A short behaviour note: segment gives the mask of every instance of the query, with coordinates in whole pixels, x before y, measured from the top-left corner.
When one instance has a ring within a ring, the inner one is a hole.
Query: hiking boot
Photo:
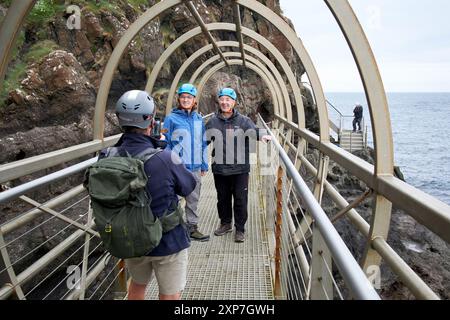
[[[214,234],[217,236],[222,236],[232,231],[232,227],[231,224],[221,224],[221,226],[216,230],[215,230]]]
[[[235,236],[235,242],[238,243],[243,243],[245,239],[245,233],[241,231],[236,231]]]
[[[190,237],[192,240],[204,242],[204,241],[208,241],[210,238],[210,236],[202,233],[196,228],[198,227],[195,227],[190,230]]]

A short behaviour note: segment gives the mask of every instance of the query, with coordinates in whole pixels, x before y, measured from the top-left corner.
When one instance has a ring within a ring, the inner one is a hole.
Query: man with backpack
[[[190,245],[190,239],[178,203],[178,196],[185,197],[193,191],[196,185],[196,179],[185,167],[179,157],[170,151],[165,149],[166,143],[152,136],[156,108],[153,100],[146,91],[133,90],[125,93],[116,103],[116,114],[124,133],[115,147],[102,151],[98,165],[90,170],[89,187],[96,224],[106,248],[114,255],[120,258],[127,257],[125,261],[131,277],[128,293],[128,300],[144,300],[147,286],[155,273],[159,288],[159,299],[164,300],[179,300],[186,283],[188,255],[187,249]],[[127,245],[134,250],[145,250],[137,253],[146,251],[141,242],[145,242],[147,237],[156,238],[155,247],[148,252],[137,256],[125,250]],[[132,181],[114,195],[113,188],[132,175]],[[134,162],[144,168],[142,177],[134,176]],[[133,214],[138,221],[131,220],[124,222],[119,219],[130,219],[130,208],[135,208]],[[139,189],[140,185],[145,185],[144,194],[136,195],[132,191]],[[145,205],[146,214],[142,217],[135,214]],[[109,219],[113,206],[120,212]],[[99,191],[110,195],[100,196],[95,191]],[[146,234],[155,229],[155,235]],[[126,173],[115,174],[119,169]],[[157,224],[158,228],[153,228],[152,224]],[[106,163],[103,159],[112,159]],[[114,206],[110,203],[114,197]],[[124,217],[118,218],[122,212]],[[125,239],[120,242],[120,236]],[[111,241],[107,236],[112,235]],[[135,238],[130,238],[133,233]],[[96,175],[102,179],[96,179]],[[123,202],[117,202],[122,198]],[[124,161],[130,164],[125,165]]]

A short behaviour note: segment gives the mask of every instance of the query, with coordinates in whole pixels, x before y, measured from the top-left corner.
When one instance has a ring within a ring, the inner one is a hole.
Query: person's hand
[[[264,135],[263,137],[262,135],[262,140],[263,142],[267,142],[272,141],[272,136],[270,135]]]
[[[205,171],[201,171],[201,177],[202,177],[206,176],[207,172]]]
[[[166,137],[162,134],[161,133],[159,141],[160,140],[165,141],[166,139]]]

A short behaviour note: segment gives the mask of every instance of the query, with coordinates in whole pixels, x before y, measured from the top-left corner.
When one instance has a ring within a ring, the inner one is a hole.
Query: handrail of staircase
[[[265,123],[261,116],[262,115],[258,115],[266,130],[272,137],[272,142],[275,146],[286,168],[287,173],[291,177],[296,190],[303,199],[306,208],[313,218],[322,235],[345,282],[352,293],[354,298],[364,300],[380,300],[379,295],[373,287],[335,228],[323,210],[291,161],[289,157],[280,144],[274,134]]]
[[[340,110],[336,107],[327,99],[326,98],[326,103],[334,109],[340,116],[341,117],[347,117],[343,115]]]

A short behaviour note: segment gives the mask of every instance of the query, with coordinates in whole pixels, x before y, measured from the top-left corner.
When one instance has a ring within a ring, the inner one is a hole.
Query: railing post
[[[327,269],[327,265],[331,270],[332,264],[331,253],[326,245],[322,236],[318,229],[314,228],[313,231],[313,244],[312,263],[311,292],[310,298],[313,300],[325,300],[323,299],[332,300],[333,298],[333,285],[331,276]],[[318,170],[313,194],[320,205],[321,203],[324,189],[324,185],[328,174],[329,157],[321,154],[320,157]]]
[[[313,239],[312,260],[311,267],[312,265],[311,285],[310,300],[333,300],[333,285],[331,272],[332,264],[331,254],[318,228],[314,227],[313,234]],[[328,272],[327,265],[330,270]]]
[[[281,263],[282,229],[282,225],[283,203],[283,170],[280,165],[278,169],[277,180],[277,213],[275,228],[276,247],[275,248],[275,272],[274,293],[275,299],[282,299],[281,276]]]

